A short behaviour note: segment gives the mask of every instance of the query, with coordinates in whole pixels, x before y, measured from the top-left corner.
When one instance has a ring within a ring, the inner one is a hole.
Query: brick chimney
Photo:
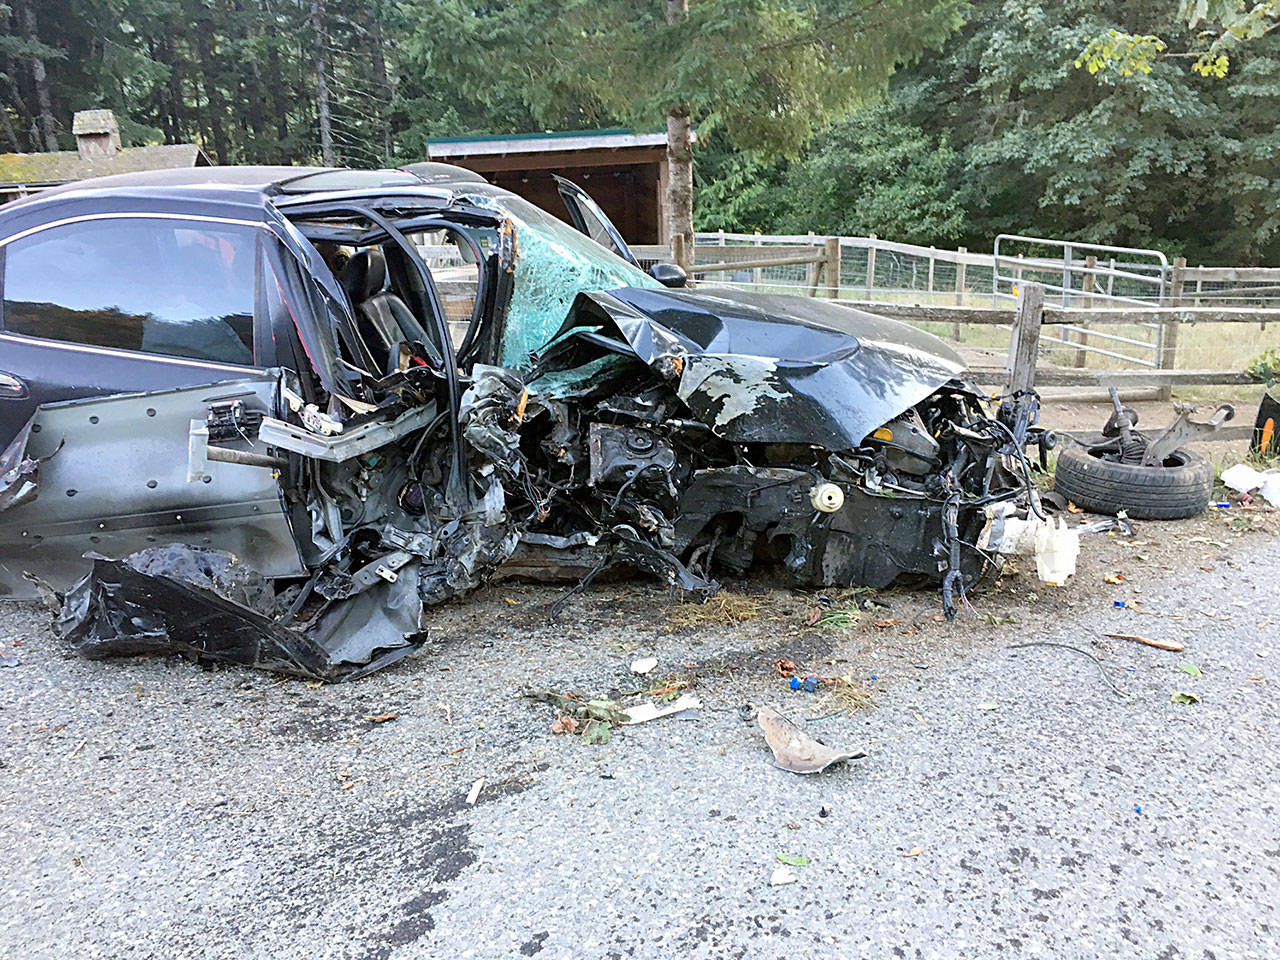
[[[121,148],[121,142],[117,122],[113,112],[107,108],[75,112],[73,120],[73,129],[80,158],[87,161],[113,159]]]

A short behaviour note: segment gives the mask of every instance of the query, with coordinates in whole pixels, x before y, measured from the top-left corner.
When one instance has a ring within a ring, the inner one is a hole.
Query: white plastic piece
[[[653,702],[647,702],[626,709],[622,712],[626,715],[627,719],[623,725],[631,725],[643,723],[691,709],[699,708],[703,705],[697,696],[690,694],[684,694],[675,701],[669,704],[661,706]]]
[[[646,657],[635,660],[631,663],[630,668],[632,672],[641,676],[646,675],[656,668],[658,662],[655,657]]]
[[[330,436],[342,432],[343,424],[331,415],[321,412],[315,404],[307,404],[301,412],[300,416],[305,427],[312,432],[326,436]]]
[[[1243,494],[1248,494],[1256,491],[1273,506],[1280,506],[1280,470],[1259,471],[1242,463],[1229,468],[1222,473],[1221,478],[1224,485],[1231,489]]]
[[[1035,558],[1039,578],[1047,584],[1060,585],[1075,573],[1079,549],[1079,530],[1069,527],[1063,518],[1059,518],[1056,525],[1053,520],[1031,517],[1024,519],[1011,515],[1013,508],[1007,504],[994,504],[987,508],[988,522],[978,541],[979,549],[1007,556],[1030,556]]]
[[[836,484],[829,482],[824,482],[816,485],[811,489],[810,494],[811,503],[816,510],[826,513],[833,513],[837,511],[843,506],[845,498],[843,489]]]
[[[1078,530],[1069,528],[1064,518],[1059,517],[1056,527],[1051,519],[1037,523],[1034,554],[1039,578],[1047,584],[1060,586],[1075,573],[1080,543]]]

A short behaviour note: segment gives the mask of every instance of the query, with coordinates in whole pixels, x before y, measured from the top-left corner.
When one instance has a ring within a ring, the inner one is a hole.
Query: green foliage
[[[1155,58],[1166,49],[1165,43],[1155,36],[1128,34],[1115,29],[1108,29],[1105,34],[1092,40],[1074,62],[1076,68],[1085,67],[1091,75],[1113,68],[1122,77],[1132,76],[1136,73],[1150,74]]]
[[[899,241],[929,244],[955,242],[963,233],[965,215],[956,188],[959,171],[958,155],[945,132],[938,138],[904,119],[901,96],[847,118],[818,138],[802,160],[790,164],[785,179],[786,206],[780,220],[784,232],[812,231],[823,234],[864,235],[872,233]]]
[[[1280,352],[1273,348],[1269,348],[1249,363],[1247,370],[1248,374],[1259,382],[1271,387],[1280,382]]]

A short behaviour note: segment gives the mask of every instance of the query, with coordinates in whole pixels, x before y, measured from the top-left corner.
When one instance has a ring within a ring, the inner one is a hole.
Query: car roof
[[[399,169],[362,170],[342,168],[298,166],[211,166],[136,172],[77,181],[48,189],[5,205],[8,210],[54,198],[69,198],[73,195],[114,194],[141,197],[150,195],[261,204],[270,196],[285,194],[297,196],[309,193],[413,186],[429,184],[435,188],[488,181],[472,171],[446,164],[422,163]]]

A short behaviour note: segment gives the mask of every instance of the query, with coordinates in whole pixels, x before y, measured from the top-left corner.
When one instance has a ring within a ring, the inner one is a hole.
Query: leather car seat
[[[351,258],[339,280],[354,309],[361,335],[368,347],[387,370],[392,369],[398,357],[397,345],[403,342],[422,344],[433,360],[437,359],[435,345],[413,313],[399,296],[385,288],[387,273],[385,257],[379,249],[371,248],[361,251]]]

